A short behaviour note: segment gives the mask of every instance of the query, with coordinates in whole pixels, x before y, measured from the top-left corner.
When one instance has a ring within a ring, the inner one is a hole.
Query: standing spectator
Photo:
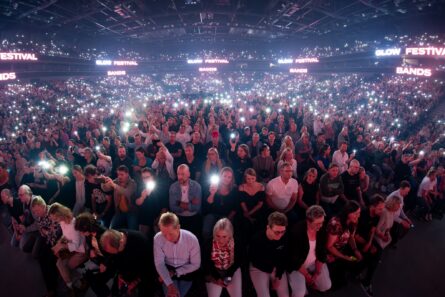
[[[177,215],[180,219],[183,229],[187,230],[195,234],[199,234],[202,227],[201,226],[202,219],[201,214],[201,204],[202,192],[200,184],[195,181],[190,179],[190,172],[188,166],[182,163],[177,170],[177,174],[178,180],[170,186],[169,193],[169,207],[171,211]]]
[[[334,164],[330,164],[328,172],[323,175],[320,179],[320,194],[322,205],[327,213],[328,217],[339,212],[340,209],[344,203],[347,200],[344,195],[344,187],[339,171],[338,165]]]
[[[169,142],[165,143],[165,146],[173,157],[176,160],[181,158],[183,154],[183,146],[180,142],[176,141],[176,132],[172,131],[170,131],[169,134]]]
[[[279,169],[280,175],[269,182],[266,187],[266,200],[267,204],[272,211],[279,211],[287,215],[289,220],[294,223],[297,219],[297,215],[294,210],[293,210],[298,198],[298,184],[297,180],[293,179],[292,176],[293,171],[290,163],[285,162]]]
[[[270,150],[269,145],[265,144],[261,147],[260,152],[261,153],[252,160],[253,166],[253,168],[256,172],[258,177],[258,181],[259,181],[265,184],[269,182],[272,178],[273,180],[275,170],[274,165],[274,161],[270,154]]]
[[[432,221],[432,211],[436,204],[436,199],[441,195],[437,191],[437,187],[436,170],[435,168],[431,168],[423,179],[419,186],[418,192],[417,193],[419,210],[418,215],[428,222]]]
[[[149,237],[153,235],[154,226],[154,222],[161,212],[161,208],[167,209],[167,203],[161,206],[161,201],[159,185],[157,185],[154,172],[151,168],[143,168],[141,171],[142,180],[141,183],[138,183],[138,194],[135,203],[138,207],[138,213],[139,231],[148,236]]]
[[[279,212],[273,212],[268,217],[268,222],[265,232],[263,229],[253,237],[250,245],[249,254],[250,262],[249,273],[258,297],[270,297],[269,289],[271,282],[272,289],[276,291],[278,297],[289,297],[287,277],[285,270],[287,266],[288,256],[288,243],[285,234],[288,223],[287,217],[283,214]]]
[[[260,137],[259,134],[255,132],[252,136],[252,140],[247,142],[248,148],[249,146],[249,151],[252,158],[254,158],[260,154],[260,150],[263,145],[264,144],[260,141]]]
[[[159,222],[160,233],[159,231],[154,238],[154,259],[156,269],[162,281],[165,296],[180,297],[184,297],[190,289],[195,278],[196,272],[199,268],[201,264],[200,246],[197,237],[187,230],[180,229],[180,225],[178,217],[172,213],[168,212],[161,215]]]
[[[129,171],[127,167],[122,165],[117,170],[118,177],[114,180],[106,176],[104,182],[101,186],[102,190],[106,192],[113,190],[115,211],[113,218],[112,217],[110,228],[119,228],[126,225],[128,229],[138,230],[138,226],[137,211],[135,203],[137,186],[134,180],[129,175]]]
[[[354,158],[354,154],[350,154],[352,155],[350,157],[347,152],[348,144],[347,142],[342,142],[339,147],[339,149],[334,152],[332,159],[332,163],[337,165],[339,169],[339,173],[341,174],[345,171],[347,170],[349,162]]]
[[[240,184],[244,175],[245,170],[252,167],[252,161],[250,158],[248,145],[244,144],[240,145],[236,148],[237,143],[231,140],[230,143],[231,148],[229,152],[229,159],[231,163],[231,167],[234,171],[235,179],[236,184]],[[237,153],[235,155],[235,148]]]
[[[294,158],[294,154],[292,149],[290,148],[285,148],[282,152],[277,163],[277,171],[279,171],[278,168],[285,162],[289,163],[291,166],[293,171],[292,176],[293,178],[297,179],[298,177],[297,166],[297,162]]]
[[[231,223],[226,217],[216,222],[213,231],[213,239],[206,244],[203,248],[202,262],[203,270],[205,276],[207,292],[209,297],[219,297],[225,287],[231,297],[242,297],[242,279],[241,268],[245,256],[244,246],[240,241],[235,239],[233,227]]]
[[[210,183],[207,198],[203,205],[204,218],[203,223],[203,239],[207,240],[211,238],[214,224],[221,218],[226,217],[233,221],[238,210],[238,203],[237,198],[238,194],[235,185],[234,177],[232,169],[229,167],[223,167],[221,170],[217,180]]]
[[[307,293],[306,285],[310,286],[319,291],[324,292],[330,289],[331,283],[328,268],[326,264],[327,259],[326,242],[326,234],[323,226],[325,214],[324,210],[318,205],[310,206],[306,211],[306,220],[299,223],[289,231],[289,252],[290,256],[288,268],[288,273],[289,283],[292,290],[292,297],[304,297]]]
[[[129,175],[133,177],[132,168],[133,163],[132,160],[127,156],[127,152],[125,146],[119,146],[118,149],[117,156],[118,157],[113,160],[113,167],[111,176],[113,179],[117,177],[118,172],[117,172],[119,167],[123,165],[127,167],[129,171]]]
[[[349,167],[346,171],[341,174],[342,181],[344,186],[344,194],[347,199],[357,201],[363,209],[365,207],[364,198],[363,200],[360,184],[359,169],[360,171],[360,163],[354,159],[349,163]]]

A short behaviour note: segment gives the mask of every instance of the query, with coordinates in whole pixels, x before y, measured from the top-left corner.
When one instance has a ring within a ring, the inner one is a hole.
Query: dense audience
[[[442,120],[423,120],[443,95],[443,81],[396,76],[340,75],[319,77],[264,73],[191,76],[171,74],[5,84],[0,87],[1,109],[0,186],[5,222],[11,233],[11,244],[39,260],[49,296],[56,295],[59,275],[71,295],[79,295],[90,287],[97,296],[149,296],[163,292],[167,296],[183,296],[204,282],[208,296],[220,296],[224,288],[230,296],[250,296],[255,289],[257,296],[269,296],[272,289],[279,296],[305,296],[309,288],[321,291],[336,290],[352,279],[359,279],[364,292],[371,297],[373,275],[385,249],[396,245],[413,226],[413,220],[431,221],[442,218],[444,209],[445,173],[444,128]]]

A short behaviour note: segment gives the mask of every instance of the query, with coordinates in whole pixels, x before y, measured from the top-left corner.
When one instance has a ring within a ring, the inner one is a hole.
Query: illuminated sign
[[[288,72],[293,73],[308,73],[308,69],[306,68],[292,68],[288,70],[290,71]]]
[[[208,64],[227,64],[230,62],[226,59],[205,59],[205,63]]]
[[[7,53],[1,52],[0,55],[0,60],[8,60],[27,61],[36,61],[39,59],[34,55],[36,54],[28,53]]]
[[[0,73],[0,81],[13,80],[17,79],[16,78],[16,74],[14,73]]]
[[[114,71],[107,71],[107,75],[110,76],[119,76],[126,75],[126,71],[122,70],[118,70]]]
[[[399,56],[401,52],[401,49],[399,48],[390,48],[388,49],[378,49],[375,51],[375,55],[378,56]]]
[[[96,60],[96,65],[101,66],[112,66],[110,65],[119,66],[138,66],[138,63],[135,61],[123,61],[115,60],[117,61],[107,60]]]
[[[401,67],[397,67],[396,69],[396,73],[399,74],[405,74],[409,75],[424,76],[429,77],[433,74],[432,73],[431,69],[425,68],[419,68]]]
[[[299,58],[294,60],[295,63],[301,63],[299,64],[306,63],[318,63],[319,61],[319,59],[317,58]]]
[[[199,72],[216,72],[217,70],[217,68],[215,67],[200,67],[199,70]]]
[[[287,59],[280,59],[278,60],[278,64],[291,64],[293,63],[293,59],[289,59],[285,58]]]
[[[407,48],[405,49],[405,53],[406,55],[419,56],[445,56],[445,48],[427,47],[414,47],[412,48]]]
[[[189,64],[202,64],[203,62],[203,60],[201,59],[188,59],[187,62]]]

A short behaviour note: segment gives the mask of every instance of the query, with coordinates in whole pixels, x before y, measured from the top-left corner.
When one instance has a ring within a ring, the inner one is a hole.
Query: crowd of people
[[[78,43],[73,44],[73,40],[64,39],[53,33],[46,33],[41,36],[18,33],[16,34],[6,34],[0,42],[0,49],[13,52],[23,51],[36,53],[43,56],[60,57],[66,57],[85,60],[112,59],[118,59],[133,60],[141,62],[176,62],[180,61],[184,62],[189,59],[206,58],[224,58],[230,61],[268,61],[276,63],[279,59],[288,58],[304,58],[309,57],[326,58],[360,53],[373,52],[377,49],[392,48],[397,47],[401,48],[417,46],[426,47],[434,46],[439,47],[445,45],[445,36],[441,34],[424,33],[415,35],[389,34],[382,38],[364,39],[360,40],[356,38],[350,40],[346,39],[336,46],[328,45],[323,46],[317,45],[288,49],[266,48],[233,49],[217,47],[211,50],[207,49],[185,50],[181,48],[172,48],[169,52],[143,49],[128,49],[128,46],[117,46],[111,51],[109,47],[103,48],[99,45],[93,47]],[[438,67],[442,68],[444,64],[436,63]]]
[[[383,251],[389,247],[395,248],[398,242],[414,225],[413,220],[430,221],[443,218],[445,177],[444,123],[435,118],[418,127],[429,110],[437,107],[444,90],[442,80],[386,75],[373,76],[353,74],[320,77],[264,73],[237,74],[188,76],[181,74],[147,75],[4,84],[0,88],[0,185],[4,222],[11,232],[11,243],[39,260],[49,296],[56,296],[59,276],[71,295],[80,295],[89,285],[97,296],[147,296],[163,291],[166,297],[184,296],[200,283],[205,283],[207,296],[220,296],[223,289],[232,297],[247,296],[251,286],[258,296],[270,296],[271,289],[279,296],[304,296],[310,290],[326,291],[341,288],[350,280],[358,280],[367,296],[372,296],[372,280]]]

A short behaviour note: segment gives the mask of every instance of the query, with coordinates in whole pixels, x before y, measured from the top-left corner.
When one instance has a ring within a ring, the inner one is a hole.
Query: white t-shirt
[[[430,177],[425,176],[422,181],[419,187],[417,195],[418,197],[422,197],[422,192],[424,191],[428,192],[433,190],[437,183],[437,180],[432,181],[428,178]]]
[[[271,196],[274,204],[279,210],[284,210],[288,206],[291,199],[292,195],[298,193],[298,181],[292,178],[286,184],[282,181],[281,176],[279,176],[271,180],[270,180],[266,187],[266,193]]]
[[[309,252],[305,261],[303,265],[306,268],[310,267],[315,264],[316,260],[316,251],[315,253],[316,245],[316,240],[313,241],[309,240],[309,244],[310,248],[309,247]]]
[[[338,165],[339,167],[339,174],[340,174],[347,170],[348,167],[346,162],[347,162],[349,158],[348,153],[345,152],[343,155],[340,151],[341,150],[336,150],[333,155],[332,159],[332,163]]]

